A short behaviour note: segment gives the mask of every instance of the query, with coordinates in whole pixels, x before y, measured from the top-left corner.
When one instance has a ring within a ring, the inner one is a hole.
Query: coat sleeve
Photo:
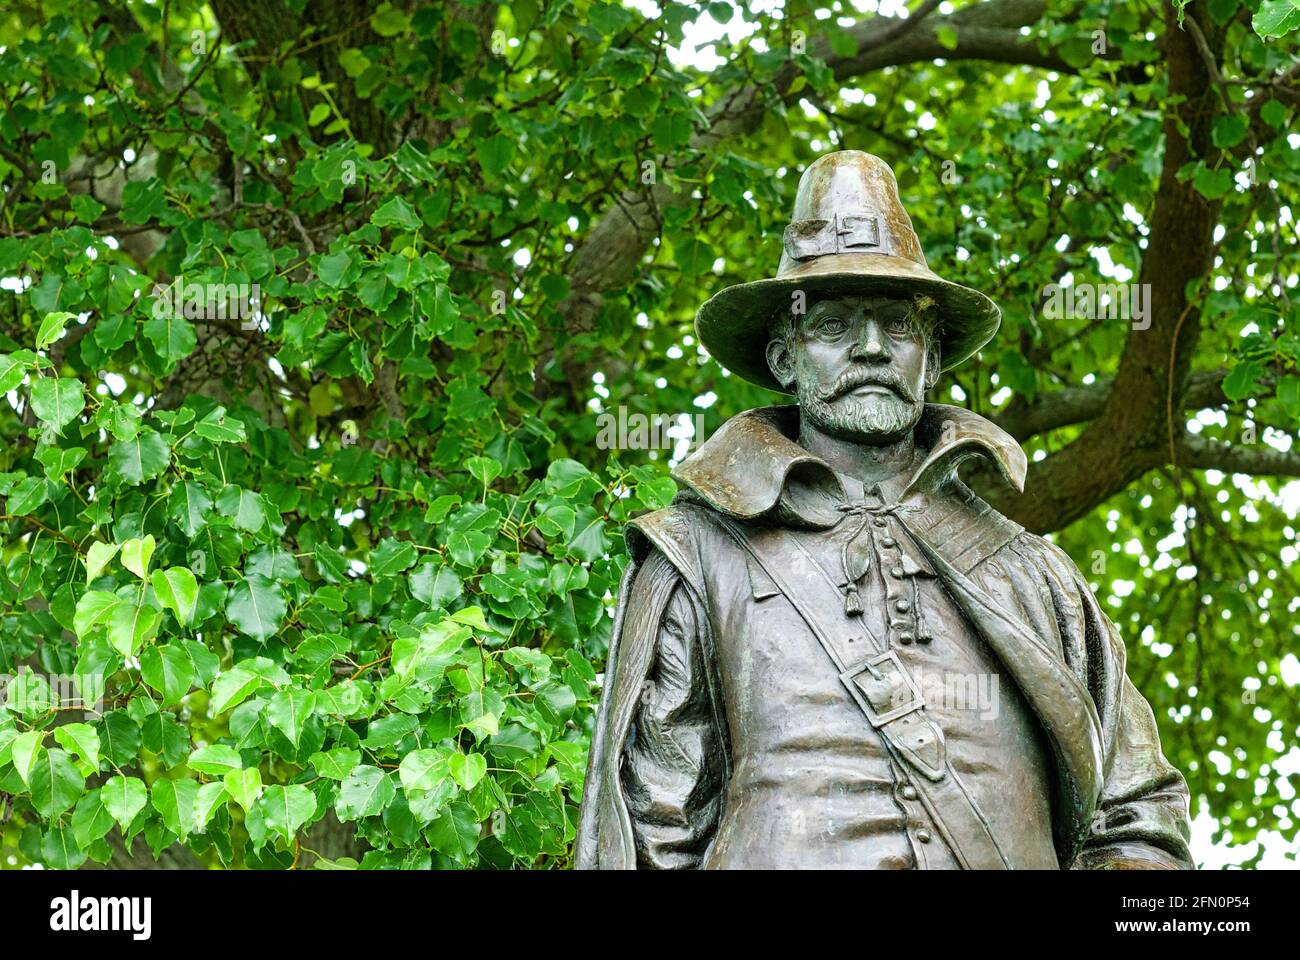
[[[1189,847],[1189,793],[1184,777],[1164,756],[1152,709],[1126,675],[1126,649],[1118,629],[1102,611],[1083,577],[1064,551],[1043,541],[1048,550],[1046,570],[1065,655],[1080,673],[1097,707],[1103,735],[1103,787],[1090,829],[1072,868],[1077,869],[1194,869]]]
[[[677,579],[655,627],[653,650],[624,745],[619,777],[632,829],[638,867],[645,869],[692,869],[698,867],[715,832],[720,812],[724,774],[723,748],[707,681],[707,665],[703,640],[704,618],[695,598],[669,564],[650,560],[633,583],[628,600],[629,618],[635,620],[634,608],[655,593],[651,580],[668,575]]]

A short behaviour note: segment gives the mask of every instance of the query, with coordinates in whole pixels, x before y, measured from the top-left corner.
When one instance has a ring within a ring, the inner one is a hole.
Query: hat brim
[[[996,334],[1002,315],[996,304],[979,291],[945,280],[911,260],[878,254],[837,254],[804,264],[785,277],[765,279],[727,287],[705,302],[696,314],[695,326],[700,342],[720,364],[748,381],[777,392],[791,393],[776,380],[768,365],[766,353],[770,338],[769,323],[778,306],[790,306],[795,290],[814,295],[837,291],[846,294],[880,294],[903,297],[921,293],[932,297],[939,306],[942,370],[953,368],[973,355]]]

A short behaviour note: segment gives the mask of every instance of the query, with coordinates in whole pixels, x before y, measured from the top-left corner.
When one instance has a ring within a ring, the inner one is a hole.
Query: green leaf
[[[468,754],[455,753],[450,757],[449,766],[451,775],[462,788],[467,791],[472,790],[487,772],[487,759],[478,753]]]
[[[956,30],[950,26],[939,26],[935,31],[935,37],[939,44],[947,50],[952,51],[956,50],[958,45],[958,34]]]
[[[422,224],[418,216],[410,205],[400,197],[394,197],[379,207],[371,217],[371,222],[379,227],[389,226],[409,230],[417,230],[421,228]]]
[[[45,820],[55,820],[72,808],[86,790],[86,778],[82,776],[64,751],[49,749],[36,759],[29,772],[31,787],[31,804]]]
[[[343,821],[355,820],[380,814],[396,796],[396,789],[391,778],[380,768],[368,765],[361,765],[353,769],[341,786],[335,808],[338,818]]]
[[[161,616],[157,609],[142,603],[134,604],[123,603],[112,609],[108,619],[108,635],[110,643],[125,659],[135,655],[147,641],[155,635],[161,623]]]
[[[254,693],[263,683],[263,679],[238,667],[234,667],[221,674],[212,685],[210,704],[209,708],[213,715],[219,715],[236,706]]]
[[[317,271],[321,281],[329,286],[337,289],[343,285],[354,264],[351,254],[345,250],[324,256],[319,260]]]
[[[426,339],[445,336],[452,331],[461,314],[448,285],[443,283],[422,286],[417,294],[417,301],[420,309],[427,319],[427,323],[420,327],[420,333]],[[455,501],[459,502],[459,497],[454,497]]]
[[[192,353],[197,345],[197,336],[193,325],[182,316],[150,317],[143,325],[144,336],[149,340],[168,369]]]
[[[7,512],[14,516],[21,516],[31,514],[48,500],[48,493],[47,482],[42,476],[25,478],[15,485],[9,494],[6,502]]]
[[[178,837],[183,839],[188,836],[193,828],[195,807],[200,788],[198,781],[186,778],[179,779],[162,778],[154,782],[151,789],[151,803],[162,819],[164,826]]]
[[[4,394],[17,388],[27,374],[28,364],[17,357],[8,354],[0,353],[0,394]]]
[[[102,754],[113,764],[120,767],[136,759],[141,743],[141,731],[139,726],[125,710],[114,710],[104,715],[96,726],[100,730]]]
[[[360,752],[349,748],[338,748],[325,752],[317,752],[310,757],[310,762],[320,776],[329,779],[339,781],[346,780],[351,771],[359,765],[361,758]]]
[[[222,515],[230,518],[236,528],[252,533],[258,532],[265,525],[266,516],[261,497],[256,493],[233,484],[225,487],[217,498],[216,505],[218,510]]]
[[[487,630],[488,626],[482,610],[477,606],[469,606],[452,613],[450,617],[452,621],[470,626],[480,630]]]
[[[85,794],[77,804],[72,817],[72,827],[76,840],[83,849],[88,848],[91,844],[105,836],[112,828],[114,820],[102,803],[101,790],[96,789]]]
[[[399,769],[399,775],[403,788],[408,794],[415,791],[424,791],[436,788],[451,776],[450,759],[454,754],[445,748],[415,750],[409,753],[402,759]]]
[[[74,617],[74,630],[79,638],[84,638],[93,627],[108,620],[115,610],[125,602],[111,592],[91,590],[85,593],[77,602]]]
[[[47,830],[42,841],[41,850],[46,866],[58,870],[73,870],[82,865],[88,858],[76,839],[75,830],[73,826],[54,825]]]
[[[305,786],[297,784],[287,786],[273,785],[267,788],[257,802],[256,809],[268,829],[285,840],[286,844],[292,844],[296,833],[315,816],[317,808],[316,796]]]
[[[408,581],[412,596],[430,605],[444,607],[459,597],[464,589],[460,579],[450,567],[431,561],[420,565],[409,577]]]
[[[424,627],[418,635],[400,637],[393,643],[392,662],[395,673],[404,679],[419,671],[420,675],[431,676],[440,673],[452,660],[471,635],[470,630],[447,619]]]
[[[474,817],[473,810],[466,802],[455,802],[436,820],[428,828],[427,835],[432,846],[439,852],[460,862],[465,862],[477,847],[480,834],[479,826]]]
[[[22,781],[30,786],[30,772],[44,751],[42,744],[44,732],[40,730],[23,733],[14,738],[10,746],[11,762]]]
[[[1230,400],[1235,401],[1243,399],[1249,395],[1256,382],[1263,372],[1262,364],[1252,361],[1247,361],[1236,364],[1224,380],[1222,388],[1225,396]]]
[[[408,31],[411,25],[409,15],[403,10],[386,1],[378,5],[375,13],[370,16],[370,26],[378,36],[389,38],[402,34]]]
[[[1202,165],[1198,167],[1194,176],[1193,183],[1196,190],[1208,199],[1213,200],[1220,199],[1232,190],[1232,174],[1226,167],[1214,170]]]
[[[166,468],[170,458],[170,448],[164,439],[154,430],[143,428],[133,440],[115,442],[109,449],[109,462],[116,474],[129,484],[134,485],[139,484],[160,474]]]
[[[213,505],[203,486],[189,481],[176,485],[168,502],[168,515],[190,539],[194,537],[207,525],[207,516]]]
[[[201,785],[194,800],[193,812],[192,833],[204,833],[207,824],[220,806],[224,803],[228,795],[224,782],[219,781]]]
[[[197,435],[214,443],[233,443],[244,442],[247,438],[245,427],[242,421],[228,415],[224,407],[217,406],[194,425],[194,431]]]
[[[470,457],[465,463],[467,469],[484,487],[488,487],[502,472],[502,465],[494,459],[489,457]]]
[[[151,177],[146,180],[138,181],[127,181],[122,192],[122,219],[129,224],[143,224],[161,216],[166,209],[166,197],[162,181],[156,177]]]
[[[1277,385],[1277,397],[1289,416],[1296,419],[1300,419],[1300,376],[1291,375],[1281,378]]]
[[[121,561],[124,567],[141,579],[146,579],[150,562],[156,547],[156,543],[153,535],[148,535],[143,538],[132,538],[124,542],[121,547]]]
[[[1288,111],[1281,101],[1274,99],[1269,99],[1259,110],[1259,116],[1275,129],[1280,129],[1287,123]]]
[[[399,541],[392,538],[385,538],[373,553],[371,559],[370,572],[373,579],[393,575],[405,570],[415,563],[417,555],[414,545],[408,541]]]
[[[163,646],[152,645],[141,653],[141,675],[145,683],[162,695],[162,706],[170,706],[179,702],[188,692],[194,681],[194,667],[189,654],[176,643]]]
[[[711,245],[696,237],[684,237],[674,244],[674,259],[684,275],[694,277],[710,272],[718,256],[717,252]]]
[[[1300,0],[1263,0],[1258,10],[1252,17],[1252,27],[1258,36],[1265,39],[1279,38],[1295,30],[1300,27]]]
[[[119,545],[95,541],[88,549],[85,561],[87,575],[86,579],[87,585],[97,578],[111,561],[119,549]]]
[[[70,205],[77,219],[83,223],[88,224],[94,223],[104,211],[106,207],[88,195],[75,195],[70,200]]]
[[[104,783],[101,789],[101,802],[125,834],[137,815],[143,810],[148,800],[148,794],[145,784],[138,778],[118,775],[111,778]]]
[[[86,451],[83,447],[63,448],[47,446],[41,449],[37,455],[37,459],[44,465],[46,478],[53,482],[61,483],[64,475],[77,467],[86,456]]]
[[[57,742],[66,749],[81,758],[80,770],[83,775],[89,776],[98,770],[100,762],[100,752],[101,744],[99,735],[95,728],[86,723],[77,722],[54,727],[53,733]]]
[[[302,737],[303,729],[315,706],[315,696],[313,692],[295,688],[280,691],[271,697],[266,709],[266,716],[271,725],[282,733],[297,749]]]
[[[277,583],[259,575],[251,575],[230,589],[225,609],[227,618],[241,631],[252,638],[263,642],[276,634],[287,611],[287,605],[283,592]]]
[[[181,625],[189,624],[198,596],[198,584],[192,572],[185,567],[171,567],[165,571],[157,570],[152,573],[151,582],[156,595],[163,605],[174,612]]]
[[[84,407],[84,386],[78,379],[40,377],[31,386],[32,409],[40,420],[48,424],[56,433],[80,414]]]
[[[1215,146],[1224,149],[1234,147],[1245,139],[1249,124],[1247,117],[1243,115],[1231,115],[1215,118],[1212,129],[1212,140]]]
[[[226,773],[223,779],[227,792],[241,808],[247,812],[251,810],[253,804],[262,793],[263,787],[260,771],[254,767],[249,769],[235,770]]]
[[[187,761],[187,766],[193,771],[214,776],[223,776],[228,772],[242,768],[242,762],[239,753],[229,746],[222,744],[202,746],[192,752]]]
[[[46,314],[39,328],[35,347],[39,350],[47,347],[62,337],[69,322],[76,319],[76,314],[68,312],[55,312]]]

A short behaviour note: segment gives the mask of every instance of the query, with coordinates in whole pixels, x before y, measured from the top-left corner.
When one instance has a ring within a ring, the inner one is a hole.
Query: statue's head
[[[913,430],[922,413],[925,393],[937,380],[941,369],[936,304],[925,294],[906,298],[877,295],[830,294],[810,300],[806,312],[796,316],[784,311],[773,320],[766,354],[771,373],[785,390],[797,395],[803,416],[815,429],[840,439],[874,445],[896,442]]]
[[[919,416],[922,390],[935,382],[942,368],[950,369],[974,354],[996,333],[1001,312],[985,294],[941,278],[928,267],[919,239],[901,202],[894,174],[883,160],[859,151],[846,150],[822,156],[808,166],[800,179],[790,223],[784,230],[781,259],[775,276],[727,286],[702,305],[695,320],[699,340],[721,364],[747,380],[773,390],[797,394],[807,417],[825,421],[829,429],[870,437],[886,436],[893,421]],[[840,382],[862,377],[884,377],[894,389],[892,395],[863,388],[836,396],[820,396]]]

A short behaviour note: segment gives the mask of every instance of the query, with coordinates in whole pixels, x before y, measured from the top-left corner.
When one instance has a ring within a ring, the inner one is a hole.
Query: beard
[[[819,391],[811,379],[799,378],[797,394],[802,414],[819,431],[842,440],[873,444],[893,442],[910,433],[915,427],[923,413],[924,403],[922,398],[912,396],[906,385],[896,381],[883,384],[895,392],[856,396],[848,395],[864,378],[850,373],[828,391]],[[870,382],[880,382],[874,376]]]

